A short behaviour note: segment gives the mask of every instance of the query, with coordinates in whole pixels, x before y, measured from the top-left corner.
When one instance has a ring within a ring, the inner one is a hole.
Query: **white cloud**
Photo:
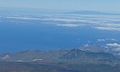
[[[6,18],[10,19],[14,19],[27,20],[40,20],[40,18],[27,17],[7,17]]]
[[[4,55],[6,56],[2,57],[2,60],[6,60],[10,58],[10,56],[8,55]]]
[[[85,44],[84,47],[89,47],[89,44]]]
[[[120,44],[116,43],[110,43],[108,44],[107,45],[107,46],[114,47],[120,47]]]
[[[118,55],[119,53],[120,55],[120,44],[116,43],[110,43],[105,45],[108,47],[106,47],[108,51],[109,51]]]
[[[93,16],[89,17],[82,16],[78,18],[76,15],[75,17],[73,16],[74,17],[70,16],[71,17],[63,16],[50,16],[36,17],[28,17],[22,16],[24,17],[7,17],[5,18],[13,19],[28,20],[40,20],[41,22],[41,20],[45,22],[49,22],[49,21],[54,23],[58,26],[69,27],[74,27],[83,26],[83,25],[92,27],[100,30],[113,31],[120,31],[120,18],[116,18],[118,19],[115,18],[110,19],[112,18],[109,19],[109,17],[102,17],[104,18],[98,17],[91,17]]]
[[[114,31],[120,31],[120,28],[110,27],[94,27],[97,29],[101,30]]]
[[[42,61],[44,59],[33,59],[33,61]]]
[[[77,27],[81,25],[73,24],[57,24],[57,26],[68,27]]]

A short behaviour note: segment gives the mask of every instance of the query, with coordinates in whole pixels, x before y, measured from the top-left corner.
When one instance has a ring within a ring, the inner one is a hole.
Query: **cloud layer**
[[[103,16],[66,16],[62,15],[64,16],[52,16],[38,17],[5,17],[8,19],[13,19],[28,20],[34,20],[46,22],[51,22],[57,26],[68,27],[74,27],[87,26],[92,27],[99,30],[112,31],[120,31],[120,18],[118,17]]]

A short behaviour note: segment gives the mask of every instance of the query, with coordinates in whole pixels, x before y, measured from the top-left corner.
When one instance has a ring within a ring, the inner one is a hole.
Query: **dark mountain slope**
[[[119,59],[113,55],[108,53],[100,52],[95,52],[83,51],[79,49],[72,49],[72,50],[65,54],[61,57],[59,58],[61,59],[68,62],[70,61],[72,63],[76,63],[74,62],[79,63],[83,62],[92,63],[90,62],[95,63],[100,63],[98,62],[102,63],[100,62],[107,63],[113,63],[111,62],[115,63],[119,63]]]

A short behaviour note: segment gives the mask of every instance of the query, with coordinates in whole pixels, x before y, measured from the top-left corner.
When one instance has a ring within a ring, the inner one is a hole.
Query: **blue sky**
[[[42,9],[57,10],[91,10],[102,11],[107,12],[111,11],[112,12],[120,12],[120,0],[0,0],[0,7],[7,8],[35,8]]]

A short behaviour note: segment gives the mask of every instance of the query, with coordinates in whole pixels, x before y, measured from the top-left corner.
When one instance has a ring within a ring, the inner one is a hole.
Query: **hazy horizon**
[[[51,11],[68,11],[83,10],[89,10],[94,11],[109,12],[118,13],[120,12],[119,7],[120,9],[120,3],[119,5],[120,1],[118,0],[18,0],[20,1],[16,0],[0,0],[0,8],[9,9],[14,8],[18,8],[19,10],[19,8],[23,9],[21,8],[25,9],[23,8],[34,9],[48,10]]]

